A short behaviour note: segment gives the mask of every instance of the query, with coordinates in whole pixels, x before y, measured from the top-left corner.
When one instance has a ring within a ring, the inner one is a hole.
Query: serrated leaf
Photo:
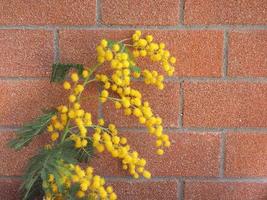
[[[78,74],[81,75],[84,68],[83,65],[79,64],[69,64],[55,63],[57,64],[53,64],[52,68],[52,72],[50,82],[61,82],[65,80],[65,78],[70,70],[71,69],[73,68],[77,70]]]
[[[19,150],[23,147],[27,145],[31,142],[33,138],[41,134],[45,129],[49,123],[52,117],[56,112],[56,110],[54,109],[40,116],[34,121],[33,121],[30,123],[26,124],[21,128],[17,131],[16,138],[10,141],[9,144],[10,147],[16,149],[14,150]]]

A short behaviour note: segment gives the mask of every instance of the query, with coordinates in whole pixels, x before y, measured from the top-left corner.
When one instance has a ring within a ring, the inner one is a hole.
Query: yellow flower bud
[[[67,81],[66,80],[63,84],[64,89],[68,90],[71,89],[71,84]]]
[[[71,76],[71,78],[73,82],[77,82],[79,79],[79,77],[77,73],[72,73]]]

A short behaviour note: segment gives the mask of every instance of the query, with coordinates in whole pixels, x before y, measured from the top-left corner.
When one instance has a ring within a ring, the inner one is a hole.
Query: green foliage
[[[80,185],[77,183],[71,185],[73,186],[71,187],[68,195],[68,200],[76,200],[77,199],[76,194],[79,190],[80,189]]]
[[[32,157],[28,163],[25,174],[23,177],[23,182],[21,188],[24,195],[23,200],[31,200],[36,194],[36,190],[42,191],[42,180],[48,180],[49,174],[52,174],[58,187],[59,192],[63,192],[64,188],[61,178],[64,176],[70,177],[71,172],[67,164],[75,164],[78,162],[76,158],[78,153],[76,149],[74,149],[74,145],[72,141],[66,140],[65,142],[58,144],[51,149],[47,148],[42,149],[36,156]]]
[[[137,66],[130,66],[130,70],[134,72],[141,73],[141,69]]]
[[[35,136],[40,135],[45,129],[49,123],[51,119],[51,118],[56,112],[56,110],[55,109],[48,111],[40,116],[34,121],[25,125],[17,131],[17,133],[16,138],[9,142],[9,145],[10,147],[16,149],[14,150],[19,150],[23,147],[29,144]]]
[[[73,68],[77,70],[78,74],[81,75],[84,68],[83,65],[79,64],[69,64],[55,63],[57,64],[53,64],[52,69],[51,80],[49,81],[54,82],[61,82],[65,80],[65,78],[70,70],[71,69]]]
[[[94,148],[93,150],[93,144],[92,140],[87,140],[88,142],[87,146],[80,149],[76,149],[78,150],[78,156],[77,158],[79,162],[87,162],[92,158],[94,151],[93,152]]]

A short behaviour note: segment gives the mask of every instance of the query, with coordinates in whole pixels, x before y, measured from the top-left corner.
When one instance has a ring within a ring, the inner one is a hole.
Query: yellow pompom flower
[[[85,195],[84,191],[79,190],[76,194],[77,197],[79,198],[83,198]]]
[[[102,43],[100,43],[103,48],[107,47],[108,43],[106,39],[102,39],[101,42]]]
[[[164,153],[165,152],[161,149],[158,149],[157,152],[158,155],[163,155]]]
[[[69,101],[73,103],[74,102],[76,101],[76,96],[74,95],[70,95],[69,97]]]
[[[47,130],[48,132],[52,132],[54,130],[53,125],[49,125],[47,128]]]
[[[113,55],[112,51],[108,50],[107,50],[105,54],[105,58],[107,61],[111,61],[113,59]]]
[[[82,74],[83,78],[87,78],[89,75],[89,74],[88,70],[83,70]]]
[[[114,52],[118,52],[120,49],[120,45],[118,44],[114,44],[112,47],[112,48]]]
[[[149,171],[145,170],[143,173],[144,178],[149,179],[151,178],[151,173]]]
[[[79,77],[77,73],[72,73],[71,76],[71,78],[73,82],[77,82],[79,79]]]
[[[57,132],[53,132],[51,135],[51,139],[52,141],[56,141],[59,137],[59,133]]]
[[[71,89],[71,84],[67,81],[66,80],[63,84],[64,89],[68,90]]]

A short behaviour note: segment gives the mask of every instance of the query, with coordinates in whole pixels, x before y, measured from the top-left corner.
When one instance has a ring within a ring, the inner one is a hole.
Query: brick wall
[[[14,136],[14,130],[24,122],[32,119],[39,114],[41,108],[58,104],[64,99],[60,88],[49,84],[49,76],[52,63],[57,61],[90,64],[95,55],[94,47],[102,37],[117,39],[129,36],[135,28],[154,34],[157,40],[164,40],[178,60],[174,77],[167,79],[167,90],[159,92],[150,87],[147,89],[138,83],[136,85],[152,103],[156,112],[162,116],[173,145],[161,159],[151,153],[154,146],[145,131],[132,119],[124,120],[120,111],[115,117],[110,115],[115,109],[109,104],[102,106],[95,100],[88,102],[86,108],[93,110],[95,115],[102,115],[109,119],[113,118],[121,130],[122,134],[129,137],[129,142],[149,161],[148,165],[154,176],[151,180],[132,180],[121,170],[117,161],[104,154],[94,159],[93,164],[98,167],[98,173],[105,176],[115,187],[121,199],[208,200],[267,200],[267,0],[133,0],[53,0],[41,1],[1,0],[0,5],[0,154],[0,200],[19,199],[17,192],[22,169],[28,159],[45,139],[35,142],[28,148],[17,154],[5,147],[8,140]],[[97,93],[94,85],[89,93]]]

